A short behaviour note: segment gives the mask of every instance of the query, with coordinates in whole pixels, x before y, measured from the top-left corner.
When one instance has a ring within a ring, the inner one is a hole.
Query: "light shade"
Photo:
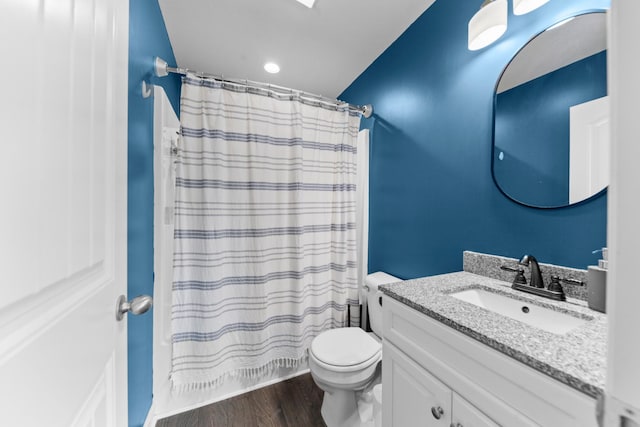
[[[309,8],[312,8],[314,4],[315,0],[296,0]]]
[[[532,11],[543,5],[550,0],[514,0],[514,15],[522,15]]]
[[[485,2],[479,11],[473,16],[469,22],[468,31],[468,46],[469,50],[477,50],[485,47],[497,40],[506,31],[507,25],[507,0],[490,0]]]

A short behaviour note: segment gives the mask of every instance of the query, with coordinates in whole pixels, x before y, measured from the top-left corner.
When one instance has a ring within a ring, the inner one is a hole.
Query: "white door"
[[[0,351],[0,424],[8,426],[122,426],[127,424],[126,389],[126,321],[115,322],[115,298],[126,290],[126,158],[128,27],[128,0],[0,0],[0,121]]]
[[[608,218],[607,241],[609,249],[609,268],[607,280],[608,349],[605,397],[605,425],[609,427],[628,426],[640,426],[640,341],[638,337],[640,289],[638,285],[638,269],[640,230],[640,201],[639,195],[640,170],[638,163],[640,159],[640,117],[638,113],[638,101],[640,97],[640,82],[637,71],[640,67],[640,55],[637,42],[640,38],[640,1],[613,0],[611,5],[609,32],[609,92],[611,97],[612,139],[611,185],[608,191]]]
[[[596,99],[570,107],[569,195],[569,203],[576,203],[588,198],[607,187],[610,180],[610,131],[609,96]]]

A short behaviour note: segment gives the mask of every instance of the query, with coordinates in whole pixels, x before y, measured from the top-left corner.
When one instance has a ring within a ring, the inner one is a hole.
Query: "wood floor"
[[[155,427],[295,427],[326,427],[321,417],[320,411],[323,393],[315,384],[310,374],[306,374],[276,384],[253,391],[230,399],[160,420]]]

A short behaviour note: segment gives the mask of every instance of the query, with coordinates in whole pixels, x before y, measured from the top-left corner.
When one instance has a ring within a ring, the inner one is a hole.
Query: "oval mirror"
[[[584,201],[605,190],[609,180],[609,115],[606,68],[606,15],[603,11],[578,15],[556,24],[534,37],[517,53],[504,70],[496,86],[494,110],[494,129],[492,171],[495,182],[502,192],[515,201],[528,206],[547,208],[563,207]]]

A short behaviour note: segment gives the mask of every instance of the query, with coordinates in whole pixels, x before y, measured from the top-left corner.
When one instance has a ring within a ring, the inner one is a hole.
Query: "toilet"
[[[372,386],[380,383],[382,352],[382,325],[381,292],[377,289],[381,285],[400,281],[400,279],[383,272],[377,272],[367,276],[365,280],[370,324],[373,332],[369,333],[358,327],[346,327],[324,331],[314,338],[309,349],[309,365],[312,376],[318,387],[324,391],[321,413],[327,427],[357,427],[374,426],[373,405],[374,395]],[[376,394],[381,394],[379,385]],[[380,414],[377,410],[378,419]]]

